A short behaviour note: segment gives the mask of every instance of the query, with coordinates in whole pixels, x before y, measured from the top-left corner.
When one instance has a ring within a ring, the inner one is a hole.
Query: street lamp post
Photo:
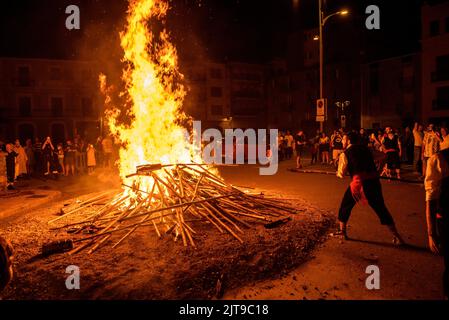
[[[348,14],[348,10],[342,10],[331,14],[325,17],[322,8],[322,0],[318,0],[319,6],[319,62],[319,99],[323,99],[324,94],[323,93],[323,62],[324,58],[323,51],[323,28],[328,19],[336,15],[343,15],[343,16]],[[323,121],[320,121],[320,131],[322,132],[324,128],[324,118]]]

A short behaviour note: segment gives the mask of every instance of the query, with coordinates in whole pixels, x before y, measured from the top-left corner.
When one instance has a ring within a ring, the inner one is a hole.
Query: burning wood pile
[[[248,229],[254,228],[254,223],[262,223],[268,228],[277,226],[291,219],[289,215],[297,213],[296,209],[284,204],[280,204],[278,199],[265,197],[261,195],[246,193],[227,183],[221,178],[210,171],[207,166],[199,164],[187,164],[165,165],[158,164],[139,166],[133,176],[138,176],[133,185],[124,185],[124,191],[117,195],[117,190],[106,191],[94,197],[62,209],[62,214],[48,223],[53,224],[68,218],[77,220],[51,229],[56,230],[66,229],[68,233],[88,234],[71,242],[80,244],[69,253],[77,253],[89,247],[88,253],[92,253],[105,243],[113,243],[113,248],[119,246],[139,228],[149,228],[160,238],[172,236],[176,242],[180,238],[184,246],[196,247],[195,239],[199,231],[199,223],[205,223],[223,233],[227,233],[242,243],[241,235]],[[143,181],[151,183],[150,191],[144,191],[139,184]]]

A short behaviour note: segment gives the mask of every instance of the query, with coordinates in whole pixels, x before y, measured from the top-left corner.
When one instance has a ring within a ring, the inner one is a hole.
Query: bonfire
[[[159,237],[173,236],[174,240],[181,239],[184,246],[196,247],[197,223],[204,223],[222,233],[227,233],[242,243],[241,235],[245,229],[252,228],[253,222],[260,222],[270,227],[289,220],[289,214],[296,213],[295,209],[279,203],[276,199],[248,193],[225,182],[214,168],[202,162],[201,153],[190,140],[185,128],[179,124],[188,117],[181,110],[186,93],[181,83],[182,75],[179,71],[177,53],[165,28],[158,32],[149,29],[152,23],[163,23],[169,8],[166,0],[134,0],[129,3],[126,29],[121,33],[121,46],[124,52],[123,62],[125,66],[122,77],[125,84],[125,91],[120,95],[127,98],[128,108],[122,108],[113,105],[106,76],[100,75],[100,86],[106,98],[108,129],[121,145],[118,164],[123,189],[106,191],[82,202],[77,202],[63,209],[61,215],[50,221],[51,225],[69,218],[77,220],[52,228],[58,230],[64,228],[71,233],[89,234],[72,242],[80,244],[71,249],[72,254],[88,248],[91,254],[103,244],[113,243],[113,247],[120,245],[139,228],[149,228]],[[125,123],[120,121],[124,114],[129,121]]]

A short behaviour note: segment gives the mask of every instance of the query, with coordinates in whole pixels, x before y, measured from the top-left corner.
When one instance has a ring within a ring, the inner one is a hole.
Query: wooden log
[[[64,214],[56,218],[49,221],[48,220],[48,224],[50,224],[66,217],[69,215],[73,214],[82,210],[85,209],[85,205],[95,203],[95,201],[104,200],[104,198],[108,195],[113,192],[118,192],[115,190],[112,191],[110,190],[106,192],[104,192],[100,195],[82,202],[83,203],[78,204],[79,206],[78,208],[65,212],[63,210]]]
[[[215,216],[212,211],[208,209],[204,203],[201,203],[200,205],[207,210],[212,217],[225,229],[233,236],[242,243],[243,243],[243,241],[236,233],[232,231],[232,229]]]

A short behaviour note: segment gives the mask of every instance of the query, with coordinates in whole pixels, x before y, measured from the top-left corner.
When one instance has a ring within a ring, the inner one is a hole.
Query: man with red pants
[[[386,225],[389,229],[393,236],[393,243],[399,245],[404,243],[396,228],[392,217],[384,202],[381,185],[372,154],[368,147],[359,143],[360,139],[357,133],[350,133],[343,138],[346,149],[340,156],[337,176],[343,178],[348,171],[352,181],[345,193],[340,206],[338,218],[340,229],[337,235],[341,236],[347,239],[347,223],[350,217],[352,210],[357,203],[366,203],[371,206],[379,218],[382,225]]]

